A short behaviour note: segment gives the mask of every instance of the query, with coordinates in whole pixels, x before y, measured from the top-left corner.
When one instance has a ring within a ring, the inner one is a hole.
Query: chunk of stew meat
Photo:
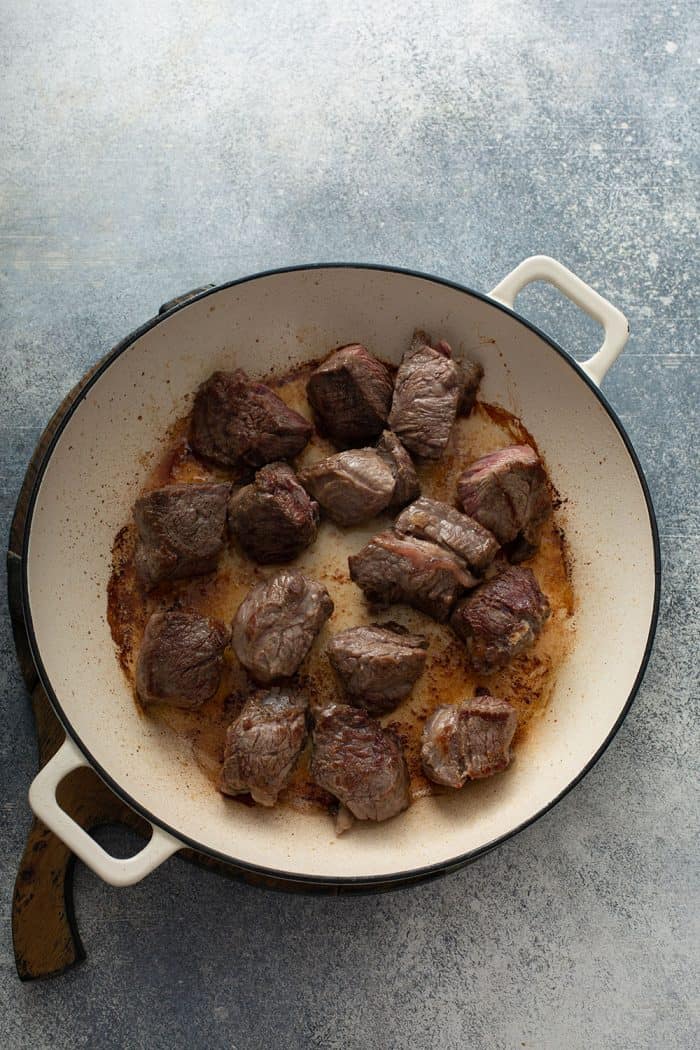
[[[435,349],[424,342],[423,333],[416,333],[410,348],[404,355],[396,376],[389,425],[410,453],[426,459],[438,459],[447,445],[462,395],[461,375],[447,344],[440,344],[442,349]]]
[[[149,587],[167,581],[202,575],[214,571],[225,545],[226,505],[230,489],[229,484],[173,484],[154,490],[139,498],[134,505],[134,515],[138,536],[135,557],[136,574]]]
[[[280,792],[288,783],[299,756],[305,745],[307,733],[306,722],[307,703],[303,697],[291,691],[273,689],[259,692],[248,698],[240,714],[227,730],[224,759],[219,788],[224,794],[235,795],[248,792],[256,802],[265,806],[274,805]]]
[[[337,350],[313,372],[307,384],[307,395],[321,429],[337,446],[346,447],[363,444],[376,438],[385,426],[390,409],[393,390],[393,381],[388,369],[361,344],[353,344]]]
[[[290,458],[302,451],[314,429],[306,419],[290,407],[267,385],[251,380],[243,370],[232,372],[217,371],[198,388],[193,407],[190,434],[191,446],[197,454],[222,466],[233,469],[241,477],[267,463]]]
[[[459,789],[469,780],[485,778],[506,769],[510,761],[510,747],[517,724],[517,715],[513,705],[502,699],[486,695],[472,698],[453,705],[442,705],[435,710],[425,723],[422,735],[421,756],[424,772],[428,778],[438,784]]]
[[[394,433],[389,430],[384,430],[376,447],[377,451],[386,461],[394,474],[395,484],[390,507],[400,507],[420,496],[420,485],[414,465],[409,454]]]
[[[549,602],[540,589],[531,570],[520,566],[507,568],[496,577],[484,583],[456,606],[450,621],[454,630],[464,641],[471,666],[477,671],[485,673],[502,668],[513,658],[533,645],[550,613]]]
[[[478,581],[469,571],[463,561],[434,543],[400,535],[388,530],[375,536],[355,555],[350,556],[348,560],[351,579],[362,589],[369,601],[382,604],[403,603],[415,607],[440,622],[446,621],[455,602],[467,589],[475,586]]]
[[[363,820],[383,821],[396,815],[408,807],[410,801],[408,770],[401,746],[393,734],[385,729],[365,712],[349,705],[331,704],[317,714],[313,732],[312,777],[317,784],[337,798],[356,819]],[[344,826],[340,822],[338,831]]]
[[[469,358],[454,361],[458,369],[460,388],[461,393],[458,408],[458,414],[466,417],[470,415],[475,403],[480,384],[484,374],[483,366],[476,360]],[[423,331],[415,330],[412,344],[427,345],[449,357],[453,357],[452,348],[448,342],[443,339],[434,344],[429,335]]]
[[[499,550],[499,545],[492,533],[475,521],[447,504],[424,497],[410,504],[398,517],[394,527],[399,533],[434,542],[462,559],[474,574],[481,575],[492,562]]]
[[[136,665],[136,689],[142,705],[163,703],[182,708],[198,708],[215,694],[220,684],[224,667],[224,651],[230,640],[230,632],[221,622],[183,611],[154,612],[147,622]]]
[[[478,362],[472,359],[464,358],[457,364],[460,370],[461,388],[461,396],[458,411],[460,415],[469,416],[476,402],[476,398],[484,372],[483,366]]]
[[[416,496],[419,491],[418,479],[409,456],[394,436],[385,433],[376,449],[367,448],[343,451],[312,464],[299,472],[299,481],[320,504],[328,515],[340,525],[349,526],[369,520],[389,507],[398,505]]]
[[[232,627],[234,651],[240,662],[258,683],[267,684],[277,679],[289,677],[297,671],[319,632],[333,611],[333,603],[326,589],[321,583],[295,571],[284,570],[273,577],[254,586],[241,604],[234,618]]]
[[[551,501],[544,468],[535,451],[528,444],[509,447],[486,455],[470,465],[458,478],[458,495],[463,511],[490,530],[502,545],[517,543],[510,560],[522,560],[537,550],[542,526],[551,513]]]
[[[299,472],[299,480],[304,487],[318,502],[326,513],[338,524],[345,526],[355,525],[370,519],[388,507],[392,500],[395,487],[394,473],[384,458],[375,449],[356,449],[344,451],[317,462]]]
[[[333,636],[326,648],[330,663],[341,681],[346,692],[356,706],[364,707],[372,714],[378,715],[390,712],[408,695],[425,667],[428,643],[424,636],[410,633],[398,624],[388,623],[380,625],[350,627]]]
[[[228,502],[228,522],[230,534],[234,535],[247,555],[260,564],[289,562],[316,540],[319,521],[319,508],[299,483],[293,470],[287,463],[279,462],[265,466],[257,472],[254,482],[233,493]]]

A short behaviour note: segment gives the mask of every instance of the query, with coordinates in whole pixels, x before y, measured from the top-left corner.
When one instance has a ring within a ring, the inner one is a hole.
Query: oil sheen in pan
[[[552,606],[552,615],[533,649],[512,661],[507,668],[484,679],[465,666],[464,648],[447,627],[436,624],[423,614],[399,605],[383,611],[367,605],[361,592],[348,578],[347,557],[392,521],[383,515],[362,526],[345,530],[324,519],[316,543],[295,560],[294,566],[325,583],[336,607],[301,669],[300,680],[314,702],[343,697],[323,651],[328,637],[344,627],[391,619],[429,637],[427,668],[408,699],[382,721],[395,728],[402,739],[411,775],[411,790],[414,798],[442,791],[423,776],[420,764],[420,736],[424,720],[437,705],[470,696],[481,686],[515,704],[519,719],[515,748],[522,742],[532,721],[546,708],[555,683],[557,671],[570,646],[574,627],[574,602],[569,580],[566,546],[558,510],[544,529],[540,550],[529,563]],[[216,576],[179,583],[145,595],[135,578],[133,565],[134,525],[126,525],[115,539],[109,595],[109,621],[119,660],[132,686],[135,659],[145,622],[155,609],[180,605],[229,622],[252,584],[275,573],[279,567],[257,567],[231,545],[222,558]],[[535,443],[516,418],[497,406],[478,404],[468,419],[457,420],[448,450],[438,463],[418,467],[423,494],[453,504],[457,476],[465,464],[489,451],[517,442]],[[225,730],[242,705],[249,684],[232,654],[218,694],[198,711],[190,712],[164,706],[151,709],[146,717],[154,717],[191,741],[193,757],[216,781],[222,760]],[[175,425],[164,441],[164,453],[153,470],[143,491],[169,483],[225,479],[225,475],[200,463],[190,452],[186,441],[187,418]],[[310,781],[306,752],[281,800],[298,808],[332,806],[334,800]],[[304,387],[312,364],[272,383],[287,403],[310,418]],[[333,447],[316,434],[297,461],[306,464],[334,452]]]

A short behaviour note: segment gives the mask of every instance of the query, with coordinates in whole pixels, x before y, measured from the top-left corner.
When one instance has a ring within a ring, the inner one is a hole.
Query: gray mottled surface
[[[14,1047],[383,1047],[684,1048],[697,1045],[696,952],[698,509],[695,231],[696,151],[691,104],[698,49],[690,1],[659,5],[654,0],[466,3],[187,0],[21,3],[2,3],[0,156],[1,512],[5,531],[28,458],[50,412],[87,366],[169,297],[195,285],[292,262],[350,258],[413,266],[488,289],[522,258],[539,250],[559,257],[628,313],[633,337],[605,386],[640,453],[658,509],[665,575],[658,641],[640,696],[611,748],[588,778],[547,817],[493,854],[453,877],[388,896],[330,900],[272,895],[172,861],[134,889],[111,890],[80,866],[76,879],[77,910],[89,959],[65,978],[21,987],[14,974],[9,925],[12,883],[29,820],[26,793],[36,762],[30,716],[13,655],[6,613],[0,618],[2,722],[0,874],[0,1043]],[[550,291],[531,290],[520,308],[582,356],[595,347],[597,328]]]

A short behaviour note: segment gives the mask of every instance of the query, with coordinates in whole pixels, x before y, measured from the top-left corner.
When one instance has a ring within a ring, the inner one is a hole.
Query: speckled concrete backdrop
[[[5,531],[26,463],[50,411],[89,364],[169,297],[192,286],[286,263],[323,259],[384,261],[436,272],[486,290],[527,254],[545,251],[563,260],[628,313],[633,337],[605,386],[642,456],[659,514],[666,576],[657,646],[638,700],[612,748],[580,787],[535,827],[457,876],[390,896],[333,900],[274,895],[229,883],[175,860],[133,889],[114,891],[80,867],[76,877],[77,911],[90,960],[61,980],[21,987],[14,976],[9,929],[10,889],[29,816],[25,793],[35,768],[32,728],[4,614],[1,621],[2,765],[0,1043],[20,1047],[262,1047],[598,1048],[683,1048],[697,1045],[693,971],[698,911],[696,870],[698,523],[696,442],[699,383],[692,345],[696,318],[693,173],[697,155],[690,103],[698,49],[690,1],[660,6],[655,0],[464,3],[185,0],[4,2],[1,33],[0,208],[2,346],[2,518]],[[598,330],[552,292],[531,290],[520,307],[582,356],[594,349]]]

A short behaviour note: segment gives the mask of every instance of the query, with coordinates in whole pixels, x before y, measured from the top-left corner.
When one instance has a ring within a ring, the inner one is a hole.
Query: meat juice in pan
[[[420,758],[421,731],[425,720],[439,704],[456,702],[482,689],[511,701],[518,713],[518,728],[514,743],[516,754],[533,720],[542,714],[551,696],[558,669],[568,650],[574,626],[574,606],[568,571],[566,546],[557,509],[543,529],[539,551],[528,563],[552,606],[552,615],[533,648],[493,675],[479,676],[465,665],[465,648],[447,627],[404,605],[383,609],[368,606],[359,588],[348,579],[347,556],[356,553],[372,536],[391,525],[397,513],[381,515],[362,525],[344,529],[323,518],[316,542],[289,564],[325,584],[335,605],[335,613],[321,631],[299,674],[312,705],[327,700],[346,701],[324,651],[330,636],[347,627],[391,620],[427,637],[429,646],[426,668],[407,699],[380,721],[396,730],[402,741],[410,774],[413,799],[445,791],[424,776]],[[183,581],[145,594],[136,579],[133,562],[135,529],[129,524],[116,537],[113,549],[113,570],[109,588],[109,623],[122,667],[133,685],[135,661],[145,623],[153,611],[178,605],[229,622],[252,585],[280,570],[278,565],[258,566],[230,544],[222,555],[216,575]],[[500,447],[532,441],[516,417],[499,407],[478,403],[469,418],[457,418],[448,447],[438,462],[417,465],[423,495],[454,505],[458,476],[466,464]],[[221,766],[226,729],[241,709],[250,687],[234,656],[227,653],[227,663],[220,690],[196,712],[165,706],[153,707],[145,717],[155,718],[189,740],[196,760],[216,784]],[[143,491],[171,483],[228,480],[227,474],[194,458],[187,445],[187,417],[174,426],[164,442],[164,454],[156,464]],[[280,800],[299,809],[328,807],[335,801],[310,780],[308,746]],[[314,364],[269,382],[288,405],[312,419],[304,387]],[[338,451],[316,433],[295,463],[301,468]]]

